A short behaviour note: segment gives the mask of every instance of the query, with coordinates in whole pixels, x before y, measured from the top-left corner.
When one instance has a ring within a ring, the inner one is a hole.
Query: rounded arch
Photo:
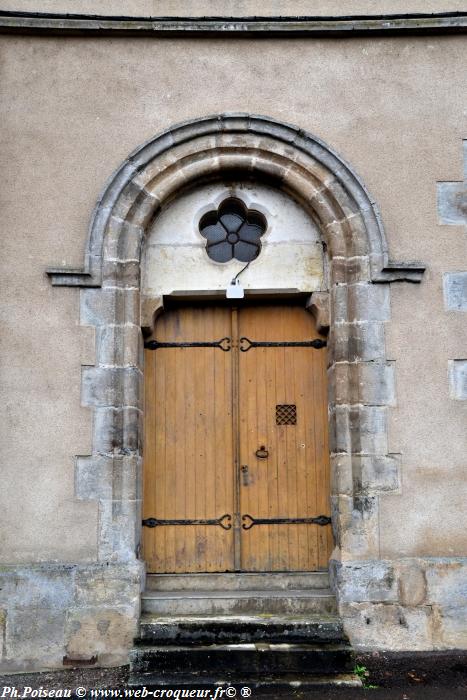
[[[393,365],[385,359],[384,324],[389,318],[389,285],[373,283],[405,279],[419,282],[424,268],[416,263],[390,263],[382,223],[375,203],[354,171],[324,143],[298,128],[260,116],[231,114],[199,119],[173,127],[135,150],[109,181],[96,206],[91,223],[86,250],[84,270],[48,270],[53,284],[87,287],[81,297],[81,322],[98,327],[96,365],[83,369],[82,402],[95,410],[92,454],[78,459],[77,490],[90,472],[101,474],[99,558],[125,560],[137,557],[141,517],[139,512],[141,457],[142,340],[139,295],[141,244],[147,228],[162,206],[183,189],[202,181],[242,174],[269,182],[293,196],[314,218],[326,243],[330,262],[329,304],[325,293],[314,294],[311,303],[324,320],[320,325],[329,325],[329,401],[333,521],[337,545],[335,558],[362,559],[378,557],[378,495],[399,489],[398,456],[387,454],[387,408],[394,403]]]
[[[383,229],[377,207],[357,175],[336,153],[320,140],[295,127],[263,117],[247,115],[223,115],[187,122],[162,133],[134,151],[109,181],[97,204],[91,223],[86,253],[86,270],[97,284],[111,280],[118,272],[116,266],[105,264],[110,261],[138,259],[140,244],[146,227],[161,207],[180,190],[205,179],[220,178],[231,173],[267,180],[292,195],[312,214],[320,228],[331,258],[368,257],[368,279],[378,278],[388,264],[387,248]]]

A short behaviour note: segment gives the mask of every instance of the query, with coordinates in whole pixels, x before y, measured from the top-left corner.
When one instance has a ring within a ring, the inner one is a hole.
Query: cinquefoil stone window
[[[249,262],[258,257],[261,249],[260,239],[267,229],[267,223],[265,218],[260,212],[247,208],[243,202],[237,198],[229,197],[220,204],[217,210],[213,210],[205,214],[200,221],[199,226],[200,234],[207,239],[206,250],[209,257],[216,262],[227,262],[233,259],[243,262]]]

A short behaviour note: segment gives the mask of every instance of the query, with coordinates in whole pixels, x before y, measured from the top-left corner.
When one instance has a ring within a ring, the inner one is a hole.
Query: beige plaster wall
[[[372,15],[385,13],[440,12],[467,10],[466,0],[376,0],[346,0],[345,5],[339,0],[150,0],[66,0],[0,0],[0,10],[8,10],[46,12],[55,12],[141,16],[145,15],[160,16],[214,16],[218,15],[239,16],[280,16],[307,15],[320,16],[346,14],[368,14]]]
[[[4,483],[0,512],[7,522],[2,531],[2,561],[76,560],[94,557],[96,514],[93,504],[76,502],[73,495],[73,457],[89,453],[91,424],[87,410],[80,408],[80,362],[92,363],[92,340],[78,324],[78,290],[50,288],[43,269],[56,265],[81,266],[88,222],[99,191],[110,174],[137,145],[178,121],[223,111],[251,111],[297,124],[325,140],[356,168],[381,208],[392,259],[423,259],[429,266],[423,285],[392,284],[392,313],[387,342],[389,359],[396,360],[397,406],[391,410],[390,451],[402,453],[402,494],[382,498],[381,555],[465,555],[467,540],[463,520],[462,469],[466,467],[465,403],[449,399],[447,360],[465,356],[465,316],[443,310],[442,272],[466,268],[466,235],[461,227],[439,226],[436,214],[436,180],[462,180],[462,138],[467,136],[465,101],[467,75],[463,68],[466,43],[464,36],[338,40],[88,39],[1,36],[2,92],[1,106],[2,214],[3,349],[2,456]]]

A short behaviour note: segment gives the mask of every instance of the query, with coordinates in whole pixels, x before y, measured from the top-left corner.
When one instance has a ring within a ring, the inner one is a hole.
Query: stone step
[[[242,698],[241,689],[247,687],[254,691],[260,691],[262,695],[266,692],[268,697],[285,698],[296,697],[297,690],[301,693],[308,690],[332,688],[361,688],[362,684],[360,679],[354,674],[315,675],[309,674],[283,674],[274,676],[266,674],[255,675],[251,674],[243,676],[239,675],[228,681],[223,674],[196,676],[192,674],[173,674],[161,675],[155,671],[148,673],[130,673],[128,685],[133,688],[147,688],[147,689],[164,687],[173,688],[206,688],[211,690],[213,698],[217,687],[227,687],[232,685],[238,689],[236,697]],[[227,697],[224,692],[223,697]],[[274,693],[272,697],[270,693]]]
[[[219,573],[197,574],[149,574],[146,578],[146,591],[165,591],[174,592],[178,591],[213,590],[223,591],[230,590],[260,590],[264,589],[295,590],[320,589],[329,587],[329,575],[327,571],[320,572],[301,572],[243,573]]]
[[[354,664],[352,649],[348,644],[272,644],[261,642],[257,643],[221,644],[190,646],[142,646],[132,650],[130,654],[131,672],[135,674],[157,673],[160,677],[177,674],[189,675],[194,674],[197,678],[207,675],[219,674],[227,679],[234,677],[266,674],[270,676],[296,673],[310,675],[332,675],[352,672]]]
[[[189,591],[171,593],[167,592],[145,591],[142,596],[142,612],[163,615],[185,615],[208,614],[215,615],[238,614],[265,614],[269,615],[282,614],[324,614],[335,613],[337,609],[335,596],[330,589],[311,589],[307,590],[287,590]]]
[[[341,619],[337,616],[329,615],[306,616],[254,615],[220,616],[199,615],[183,616],[160,616],[147,614],[142,616],[140,626],[140,637],[135,643],[146,645],[182,645],[236,643],[244,642],[295,643],[320,643],[325,644],[347,642]]]

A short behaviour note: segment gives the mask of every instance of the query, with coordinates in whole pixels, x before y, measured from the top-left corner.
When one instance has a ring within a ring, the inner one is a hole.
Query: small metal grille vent
[[[297,421],[297,416],[296,405],[292,404],[283,404],[279,405],[276,405],[276,425],[296,425]]]

